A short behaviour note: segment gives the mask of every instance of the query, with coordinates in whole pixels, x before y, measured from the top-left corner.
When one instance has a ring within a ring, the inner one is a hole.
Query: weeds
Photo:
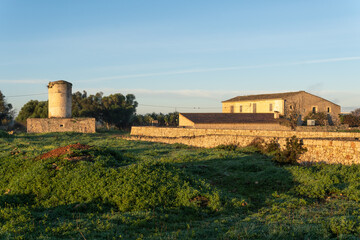
[[[132,142],[117,138],[118,133],[78,134],[59,134],[18,135],[0,139],[0,213],[0,239],[271,239],[327,239],[331,238],[356,239],[360,233],[360,165],[349,166],[317,164],[310,166],[275,164],[272,157],[280,148],[276,139],[264,144],[261,152],[253,146],[245,148],[226,146],[210,149],[142,142]],[[79,142],[94,147],[74,151],[70,154],[41,160],[36,157],[54,149]],[[287,149],[301,149],[301,141],[290,139],[283,150],[284,156],[297,157],[298,155],[285,154]],[[92,161],[71,161],[67,158],[89,156]]]

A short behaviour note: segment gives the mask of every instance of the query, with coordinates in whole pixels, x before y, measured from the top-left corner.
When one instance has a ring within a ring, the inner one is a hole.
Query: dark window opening
[[[60,124],[60,127],[63,127],[63,124]]]
[[[230,108],[230,112],[233,113],[234,113],[234,106],[231,106]]]
[[[332,112],[331,111],[330,107],[328,107],[327,110],[328,113]]]
[[[240,105],[240,113],[244,112],[243,111],[243,107],[244,106]]]
[[[273,110],[273,104],[270,103],[269,106],[269,111],[272,112]]]
[[[316,113],[317,111],[316,112],[316,107],[313,107],[312,109],[312,113]]]

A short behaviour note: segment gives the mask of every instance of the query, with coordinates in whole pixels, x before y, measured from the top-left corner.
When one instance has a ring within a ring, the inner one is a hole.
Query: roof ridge
[[[294,95],[305,92],[306,94],[307,92],[303,90],[299,90],[301,91],[291,92],[273,93],[263,94],[245,95],[238,96],[221,102],[230,102],[239,100],[243,99],[244,100],[249,99],[247,100],[262,99],[258,97],[261,97],[269,99],[281,98],[284,96]],[[274,98],[269,98],[269,97],[273,97]]]

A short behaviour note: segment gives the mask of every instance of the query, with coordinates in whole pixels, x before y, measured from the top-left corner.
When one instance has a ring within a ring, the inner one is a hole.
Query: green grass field
[[[360,235],[360,167],[356,165],[352,166],[330,165],[297,166],[279,166],[272,161],[270,156],[263,155],[250,147],[236,150],[194,148],[181,145],[171,145],[121,140],[121,133],[114,132],[93,134],[57,133],[32,135],[22,134],[11,136],[1,133],[0,138],[0,239],[330,239],[358,239]],[[56,158],[39,159],[40,155],[54,149],[79,142],[94,148],[74,151],[70,157],[78,157],[83,160],[69,162],[68,155]]]

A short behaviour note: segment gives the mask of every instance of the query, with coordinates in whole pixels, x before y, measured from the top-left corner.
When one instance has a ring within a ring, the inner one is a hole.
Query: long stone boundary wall
[[[360,164],[360,133],[330,132],[307,132],[283,131],[240,130],[208,129],[165,128],[150,127],[133,127],[131,131],[131,136],[126,139],[146,141],[167,143],[171,144],[178,143],[199,147],[211,148],[223,144],[235,144],[242,147],[249,145],[255,138],[259,137],[263,139],[267,142],[274,138],[278,138],[280,144],[284,146],[287,138],[294,136],[303,139],[304,146],[309,150],[300,157],[300,162],[322,162],[332,164]]]

